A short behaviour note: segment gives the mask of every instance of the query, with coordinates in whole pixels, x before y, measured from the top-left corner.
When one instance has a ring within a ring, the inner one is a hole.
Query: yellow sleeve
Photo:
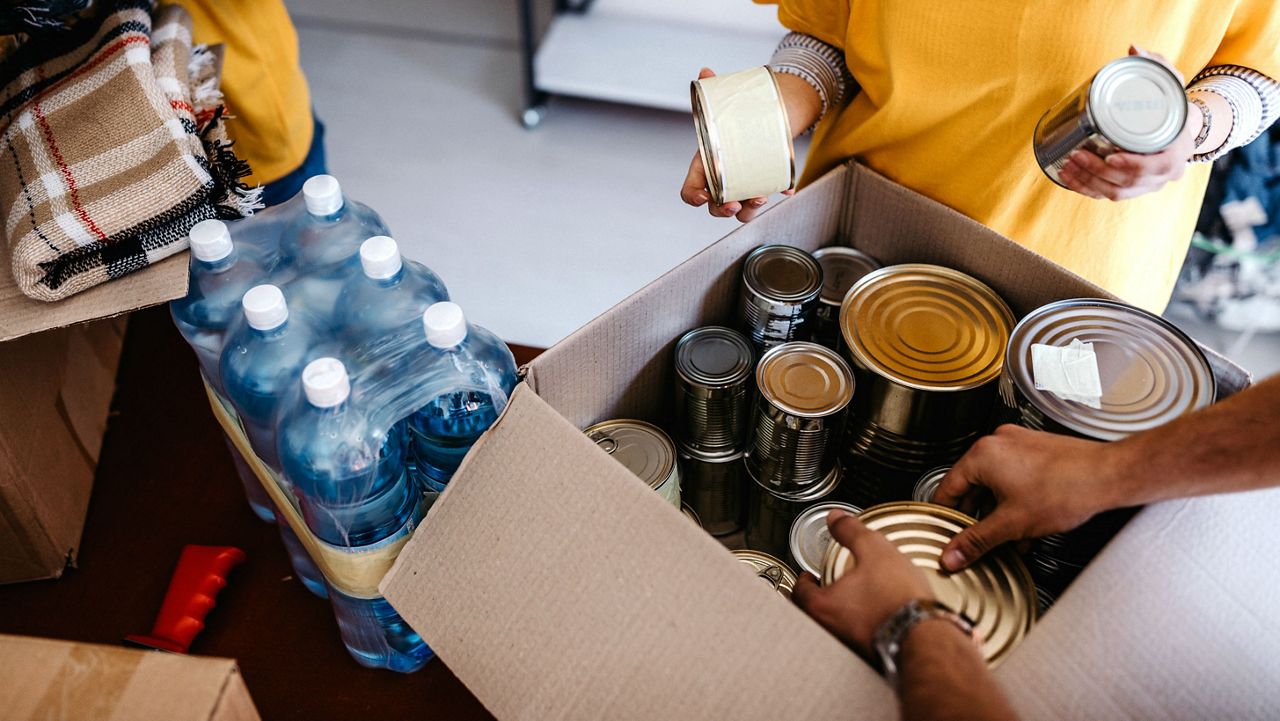
[[[1246,67],[1265,74],[1274,79],[1280,79],[1280,4],[1273,0],[1240,0],[1233,13],[1225,35],[1208,66],[1224,65],[1228,64]]]
[[[759,4],[774,4],[778,6],[778,17],[781,24],[790,30],[812,36],[843,51],[849,22],[849,0],[753,0]]]

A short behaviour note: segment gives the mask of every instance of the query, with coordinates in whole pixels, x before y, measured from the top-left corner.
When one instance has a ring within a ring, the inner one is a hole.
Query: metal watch
[[[873,636],[873,646],[879,657],[883,674],[890,684],[896,687],[898,674],[898,658],[907,635],[920,622],[934,618],[941,618],[950,621],[968,637],[972,639],[974,635],[974,622],[964,614],[953,610],[938,601],[913,599],[905,604],[878,627]]]

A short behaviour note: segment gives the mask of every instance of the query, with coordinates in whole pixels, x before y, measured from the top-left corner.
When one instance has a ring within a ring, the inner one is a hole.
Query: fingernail
[[[767,198],[757,198],[750,201],[751,205],[754,207],[761,207],[767,202]]]
[[[958,570],[964,566],[966,561],[964,554],[959,549],[951,549],[944,552],[941,560],[944,567],[949,570]]]
[[[699,204],[707,202],[709,200],[709,196],[703,192],[696,192],[693,197],[695,201]]]

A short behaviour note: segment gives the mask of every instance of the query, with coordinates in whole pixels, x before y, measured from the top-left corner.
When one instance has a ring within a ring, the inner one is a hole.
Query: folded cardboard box
[[[123,339],[124,319],[117,317],[132,310],[182,296],[186,293],[187,265],[185,253],[146,270],[52,304],[29,299],[18,292],[8,265],[7,250],[0,251],[0,375],[4,389],[0,396],[0,583],[56,577],[75,560],[98,456],[106,426]]]
[[[204,658],[99,645],[0,634],[0,713],[6,719],[74,720],[169,721],[255,721],[260,718],[233,659]]]
[[[787,243],[811,250],[830,244],[850,244],[888,263],[925,262],[958,268],[995,287],[1019,316],[1056,298],[1107,295],[1099,289],[972,221],[854,164],[837,170],[717,242],[576,332],[531,363],[505,414],[474,449],[380,586],[386,596],[498,719],[897,719],[893,692],[869,666],[742,567],[731,555],[581,434],[582,427],[607,418],[631,417],[667,424],[673,395],[672,347],[686,329],[732,319],[742,258],[764,243]],[[999,680],[1026,719],[1259,719],[1280,717],[1280,617],[1274,612],[1279,595],[1280,491],[1163,503],[1143,510],[1086,570],[996,672]],[[1222,396],[1249,384],[1246,372],[1210,353]]]

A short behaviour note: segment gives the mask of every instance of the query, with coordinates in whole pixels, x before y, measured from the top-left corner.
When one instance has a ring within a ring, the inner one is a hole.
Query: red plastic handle
[[[160,612],[150,634],[126,636],[126,642],[176,653],[187,653],[194,638],[204,627],[204,619],[215,604],[215,597],[225,586],[228,572],[247,558],[239,548],[220,546],[187,545],[183,549],[177,568],[171,581]]]

